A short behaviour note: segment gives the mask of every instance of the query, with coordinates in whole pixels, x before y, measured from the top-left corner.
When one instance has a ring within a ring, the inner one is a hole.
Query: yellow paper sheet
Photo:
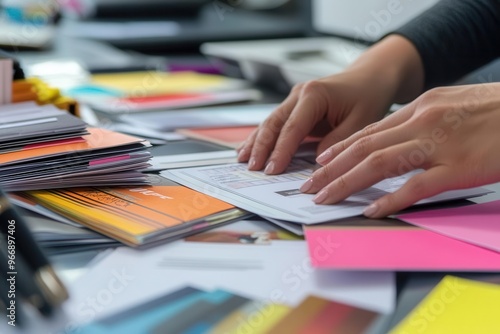
[[[420,334],[424,333],[449,334],[476,333],[487,334],[500,333],[500,286],[493,284],[464,279],[451,276],[446,276],[430,293],[390,334]]]
[[[180,93],[197,91],[212,90],[217,89],[226,84],[229,80],[221,76],[215,75],[201,74],[193,72],[181,72],[171,73],[151,71],[145,72],[133,72],[92,75],[92,83],[96,85],[122,91],[129,96],[136,97],[140,97],[155,94]]]

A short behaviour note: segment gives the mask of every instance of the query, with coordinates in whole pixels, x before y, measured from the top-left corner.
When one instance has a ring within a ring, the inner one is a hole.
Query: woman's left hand
[[[383,196],[365,209],[365,215],[374,218],[383,217],[403,209],[420,200],[448,190],[469,188],[500,181],[500,83],[491,83],[456,87],[438,88],[426,92],[407,106],[383,120],[368,126],[347,139],[328,148],[317,160],[322,166],[300,189],[306,193],[317,193],[314,202],[318,204],[330,204],[340,202],[351,195],[387,178],[405,174],[414,169],[424,169],[424,171],[414,176],[400,189],[394,193]]]

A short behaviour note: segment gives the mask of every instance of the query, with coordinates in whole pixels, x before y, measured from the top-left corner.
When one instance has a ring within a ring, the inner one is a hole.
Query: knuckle
[[[407,181],[406,186],[407,191],[414,196],[419,198],[423,198],[426,195],[427,191],[427,186],[424,180],[420,175],[416,175],[409,180]]]
[[[262,124],[260,128],[260,131],[270,131],[274,133],[279,133],[279,132],[283,126],[283,125],[286,121],[286,117],[281,113],[277,113],[267,118]]]
[[[282,148],[277,146],[274,150],[270,159],[272,160],[274,159],[282,161],[287,160],[285,161],[290,161],[292,160],[294,156],[294,152],[288,149]]]
[[[462,163],[461,166],[458,170],[451,171],[450,173],[456,173],[459,171],[462,176],[459,181],[462,188],[469,188],[477,186],[486,183],[488,173],[485,166],[480,162],[487,160],[484,158],[477,158],[465,157],[461,159]]]
[[[276,136],[274,132],[269,129],[265,128],[262,128],[259,132],[254,141],[253,142],[253,146],[257,149],[261,149],[264,147],[268,147],[274,145],[275,139],[276,141]]]
[[[372,138],[370,137],[363,137],[357,141],[352,145],[350,149],[350,153],[353,157],[361,159],[366,157],[366,156],[370,154],[370,152],[372,144]]]
[[[323,89],[323,83],[320,82],[315,80],[311,80],[313,81],[309,81],[303,84],[302,89],[301,91],[303,95],[313,95],[319,93],[317,92]]]
[[[388,212],[388,214],[391,213],[398,211],[400,204],[398,199],[398,195],[393,193],[389,193],[391,194],[384,195],[379,201],[384,210]]]
[[[423,108],[421,110],[416,116],[416,121],[421,124],[427,126],[430,124],[437,124],[438,122],[442,117],[443,112],[445,111],[442,107],[434,105],[429,105],[431,106],[426,106]]]
[[[304,83],[297,83],[299,84],[295,84],[292,88],[291,92],[293,93],[297,93],[301,91],[304,85]]]
[[[337,141],[337,144],[334,144],[332,147],[333,152],[335,152],[335,154],[339,154],[341,152],[345,152],[348,148],[349,150],[349,146],[346,140],[341,140],[343,141]],[[333,141],[334,143],[336,139],[333,139]]]
[[[435,103],[435,102],[440,100],[445,93],[446,89],[441,87],[437,87],[430,90],[429,90],[421,95],[418,99],[420,104],[426,105]]]
[[[331,172],[331,168],[330,164],[327,164],[317,171],[317,176],[314,178],[321,182],[322,181],[326,181],[330,179],[332,173]]]
[[[430,90],[424,93],[414,101],[416,104],[417,109],[426,110],[430,108],[432,109],[436,106],[442,105],[446,99],[449,94],[449,88],[445,87],[439,87]]]
[[[283,126],[280,132],[281,135],[287,138],[304,137],[307,135],[303,126],[301,126],[300,121],[298,121],[296,117],[291,117]],[[300,138],[301,140],[304,138]]]
[[[379,150],[379,151],[374,152],[369,155],[367,161],[369,165],[370,168],[374,171],[384,171],[388,164],[387,159],[388,161],[387,154],[383,151]]]
[[[377,122],[366,126],[362,131],[362,135],[366,137],[370,136],[377,132],[378,126],[379,126]]]
[[[349,186],[347,181],[346,180],[344,175],[341,176],[336,179],[335,184],[335,188],[337,192],[344,194],[349,192]]]

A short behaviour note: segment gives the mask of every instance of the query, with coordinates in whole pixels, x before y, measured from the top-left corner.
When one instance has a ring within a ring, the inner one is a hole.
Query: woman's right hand
[[[414,72],[422,76],[423,71],[417,51],[409,41],[400,36],[390,36],[364,53],[350,68],[339,74],[297,85],[285,100],[253,133],[238,150],[238,162],[248,162],[249,170],[260,170],[264,168],[266,174],[278,174],[283,172],[289,164],[300,144],[308,135],[322,137],[317,150],[318,154],[334,144],[345,139],[365,126],[381,119],[385,114],[392,103],[399,99],[404,99],[408,96],[415,96],[420,92],[423,80],[416,75],[409,84],[401,85]]]

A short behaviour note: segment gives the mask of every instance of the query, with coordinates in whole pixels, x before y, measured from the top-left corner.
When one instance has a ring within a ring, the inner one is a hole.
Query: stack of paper
[[[119,114],[125,114],[157,110],[167,110],[205,106],[254,100],[260,98],[260,92],[254,89],[243,89],[246,84],[242,81],[234,79],[229,79],[221,76],[196,73],[192,72],[182,72],[170,73],[149,71],[151,72],[132,72],[94,75],[87,84],[71,89],[68,93],[83,102],[104,113]]]
[[[66,187],[104,185],[138,185],[146,183],[146,177],[139,171],[149,167],[150,154],[147,150],[148,143],[141,139],[109,131],[104,129],[86,128],[86,124],[77,118],[52,106],[38,106],[32,102],[5,106],[0,109],[2,133],[0,137],[0,186],[7,191],[60,188]]]
[[[11,104],[0,107],[1,122],[0,127],[2,131],[0,135],[0,153],[14,152],[18,151],[27,150],[39,147],[55,145],[63,143],[68,143],[63,140],[81,140],[81,136],[88,134],[86,130],[86,124],[78,118],[51,105],[38,106],[35,102],[25,102],[23,103]]]
[[[26,210],[21,209],[20,212],[27,222],[29,227],[35,238],[43,249],[50,255],[56,255],[70,253],[80,252],[98,249],[106,249],[110,247],[118,247],[120,243],[101,234],[92,231],[82,226],[65,224],[56,221]]]
[[[106,187],[62,189],[48,191],[44,190],[24,192],[17,194],[43,206],[65,217],[126,244],[133,246],[139,246],[169,239],[176,238],[248,216],[249,214],[215,198],[202,194],[159,177],[150,175],[147,180],[153,186],[133,187],[120,187],[110,188]]]
[[[146,112],[137,114],[131,113],[127,113],[119,116],[118,121],[136,126],[161,132],[172,132],[178,129],[185,128],[216,127],[248,126],[251,125],[256,126],[266,119],[277,106],[273,104],[257,105],[229,106],[198,108],[177,110]]]

